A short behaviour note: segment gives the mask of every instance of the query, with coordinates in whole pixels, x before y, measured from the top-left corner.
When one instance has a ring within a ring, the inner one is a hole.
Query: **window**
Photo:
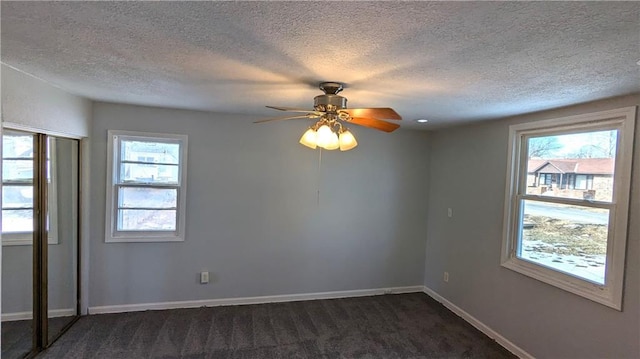
[[[108,149],[106,231],[106,242],[147,242],[180,241],[184,240],[186,180],[187,136],[179,135],[138,133],[134,132],[109,131]]]
[[[594,176],[592,175],[576,175],[575,177],[575,181],[574,188],[577,189],[593,189],[593,180]]]
[[[2,138],[2,245],[32,245],[33,241],[34,209],[34,136],[30,134],[5,130]],[[57,244],[57,201],[56,180],[55,141],[48,137],[47,146],[47,187],[48,201],[47,236],[49,244]]]
[[[636,107],[615,110],[510,126],[509,149],[505,203],[505,225],[502,252],[502,266],[616,309],[621,310],[631,165]],[[553,169],[554,174],[540,174],[539,186],[527,186],[527,175],[538,168]]]
[[[540,177],[540,183],[546,185],[551,185],[552,183],[553,174],[541,174]]]

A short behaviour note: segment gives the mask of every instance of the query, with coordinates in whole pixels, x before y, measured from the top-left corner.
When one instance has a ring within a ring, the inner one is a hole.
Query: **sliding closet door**
[[[1,358],[6,359],[21,358],[28,354],[32,355],[47,347],[78,318],[78,157],[78,140],[61,138],[4,129],[2,137],[2,246],[2,329]]]
[[[36,136],[32,134],[3,130],[2,148],[2,310],[1,357],[5,359],[21,358],[31,351],[33,347],[33,274],[34,192],[34,155],[37,142]]]
[[[78,314],[78,234],[78,140],[55,137],[48,137],[47,146],[48,165],[47,178],[48,225],[47,234],[48,243],[47,264],[48,273],[47,277],[48,343],[52,342],[68,325],[74,321]]]

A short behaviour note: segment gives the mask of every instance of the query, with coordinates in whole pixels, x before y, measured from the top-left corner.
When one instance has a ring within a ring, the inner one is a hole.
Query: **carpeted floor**
[[[2,322],[1,339],[1,358],[12,359],[17,358],[21,358],[30,351],[32,343],[31,320],[20,320],[18,321],[12,321]]]
[[[21,320],[17,321],[10,321],[2,322],[1,339],[1,353],[0,358],[5,359],[15,359],[22,358],[29,353],[32,347],[32,320]],[[61,317],[49,318],[49,332],[52,337],[58,334],[64,326],[71,321],[74,317]]]
[[[210,358],[214,359],[233,358],[422,358],[514,358],[513,355],[425,294],[414,293],[328,300],[156,311],[84,316],[49,349],[40,354],[37,358]]]

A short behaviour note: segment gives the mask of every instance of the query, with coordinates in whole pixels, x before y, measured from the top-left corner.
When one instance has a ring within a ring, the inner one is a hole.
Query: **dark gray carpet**
[[[22,320],[18,321],[12,321],[2,322],[1,341],[1,353],[0,357],[3,359],[13,359],[22,358],[29,353],[32,347],[32,320]],[[52,337],[61,331],[64,326],[71,321],[75,317],[63,317],[49,318],[49,332]]]
[[[22,320],[16,321],[2,322],[1,339],[1,357],[7,359],[22,358],[30,351],[32,342],[31,320]]]
[[[238,358],[428,358],[514,358],[513,355],[425,294],[415,293],[342,299],[251,305],[94,315],[81,318],[72,328],[37,358],[210,358],[215,359]]]

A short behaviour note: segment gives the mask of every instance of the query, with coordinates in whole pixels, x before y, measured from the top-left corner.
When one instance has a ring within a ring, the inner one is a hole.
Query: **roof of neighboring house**
[[[592,174],[611,175],[614,171],[614,158],[587,158],[583,159],[532,159],[528,161],[528,173],[564,173],[587,174]]]

